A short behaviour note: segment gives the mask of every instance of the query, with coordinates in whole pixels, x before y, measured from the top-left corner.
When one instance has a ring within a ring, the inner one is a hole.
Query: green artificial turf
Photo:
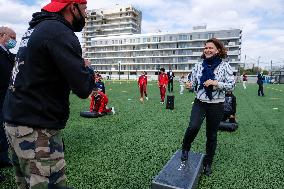
[[[73,95],[70,96],[71,106],[70,118],[66,127],[63,132],[66,149],[65,154],[67,165],[66,173],[68,178],[68,184],[77,189],[148,189],[154,176],[160,171],[176,150],[180,149],[182,138],[187,126],[194,96],[186,91],[183,96],[178,93],[179,85],[175,82],[175,107],[173,111],[165,109],[165,105],[159,104],[159,93],[156,83],[152,82],[148,85],[149,99],[144,104],[140,104],[137,82],[106,82],[107,93],[109,97],[109,106],[115,106],[116,114],[96,119],[87,119],[79,116],[79,111],[88,110],[89,100],[82,100]],[[198,189],[225,189],[254,188],[259,189],[284,188],[284,85],[265,85],[264,92],[266,97],[257,97],[257,84],[249,84],[245,91],[239,84],[234,92],[237,99],[237,118],[240,128],[234,133],[218,132],[218,145],[213,166],[213,173],[211,177],[201,176]],[[203,126],[193,144],[192,150],[198,152],[205,152],[205,127]],[[0,188],[6,189],[15,188],[12,169],[7,169],[3,171],[11,177],[5,182],[0,184]]]

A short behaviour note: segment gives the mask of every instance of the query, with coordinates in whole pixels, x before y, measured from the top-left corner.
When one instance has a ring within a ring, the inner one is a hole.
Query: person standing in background
[[[16,35],[15,31],[10,28],[2,26],[1,28],[0,26],[0,168],[8,167],[12,167],[13,165],[8,155],[8,149],[9,147],[3,124],[3,104],[5,97],[6,92],[8,88],[12,70],[14,65],[15,57],[15,55],[10,52],[10,49],[14,48],[16,45]],[[0,181],[4,180],[4,176],[0,174]]]
[[[147,74],[144,70],[138,80],[138,85],[140,93],[140,101],[143,102],[144,100],[144,94],[147,101],[148,100],[147,91]]]
[[[182,75],[179,80],[180,86],[180,94],[183,94],[185,83],[186,81],[184,75]]]
[[[258,96],[264,96],[263,87],[263,80],[265,79],[263,75],[263,72],[259,72],[261,73],[258,73],[257,79],[257,83],[259,87],[258,88]]]
[[[167,72],[168,80],[168,92],[173,92],[173,86],[174,76],[175,78],[174,71],[173,73],[170,67],[169,72]]]
[[[247,76],[244,71],[243,76],[243,88],[246,89]]]
[[[160,103],[163,104],[164,104],[164,102],[166,91],[166,87],[168,84],[168,80],[169,82],[167,74],[165,74],[165,69],[163,68],[161,68],[160,71],[158,78],[158,86],[160,90],[160,96],[161,100]]]

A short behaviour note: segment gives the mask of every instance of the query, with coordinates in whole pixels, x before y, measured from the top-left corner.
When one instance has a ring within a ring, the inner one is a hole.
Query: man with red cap
[[[33,189],[37,188],[44,189],[66,188],[66,184],[64,152],[61,131],[65,126],[69,116],[69,96],[71,89],[79,98],[87,98],[91,93],[94,86],[94,82],[92,77],[93,73],[88,66],[88,62],[82,58],[82,50],[78,39],[74,32],[79,32],[84,28],[87,5],[87,0],[52,0],[50,3],[42,8],[41,12],[34,13],[27,32],[23,35],[16,58],[9,86],[6,95],[3,108],[4,125],[13,155],[13,161],[16,171],[16,182],[18,188],[28,188]]]

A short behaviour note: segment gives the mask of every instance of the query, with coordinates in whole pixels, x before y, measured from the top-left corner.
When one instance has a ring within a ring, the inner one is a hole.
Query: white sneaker
[[[111,110],[111,111],[114,116],[115,112],[114,107],[112,107]]]
[[[148,101],[148,97],[145,97],[147,101]]]

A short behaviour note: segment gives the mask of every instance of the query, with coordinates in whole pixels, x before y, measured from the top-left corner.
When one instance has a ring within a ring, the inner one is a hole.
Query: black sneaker
[[[183,150],[182,149],[181,160],[182,161],[184,161],[188,160],[188,155],[189,151]]]
[[[208,164],[204,166],[204,173],[206,176],[210,176],[212,173],[211,165],[209,164]]]

